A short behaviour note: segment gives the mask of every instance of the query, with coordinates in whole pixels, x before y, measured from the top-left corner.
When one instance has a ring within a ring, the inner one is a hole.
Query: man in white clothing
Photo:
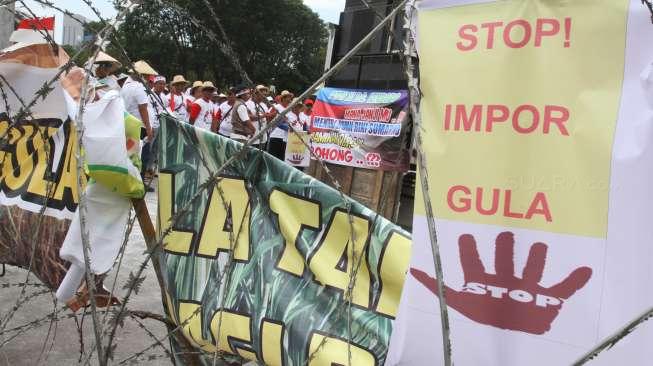
[[[184,90],[188,83],[182,75],[175,75],[171,83],[171,92],[164,99],[164,105],[171,114],[180,120],[188,123],[189,119],[189,114],[187,105],[187,101]]]
[[[189,123],[199,128],[211,131],[216,115],[216,106],[211,100],[212,96],[216,89],[212,82],[207,81],[202,84],[202,98],[197,99],[191,106]]]
[[[135,76],[130,76],[125,80],[120,94],[124,101],[127,112],[134,116],[142,121],[145,127],[147,137],[152,139],[153,135],[148,109],[149,99],[145,90],[145,86],[136,80]]]
[[[256,133],[256,129],[251,120],[249,109],[246,104],[246,101],[250,100],[251,93],[249,89],[241,86],[236,92],[236,100],[233,107],[232,118],[231,116],[233,132],[231,138],[237,141],[244,143]]]
[[[299,117],[300,121],[304,124],[305,130],[309,131],[311,124],[312,108],[314,104],[314,101],[309,98],[304,101],[304,110],[300,113]]]
[[[236,101],[235,88],[229,88],[227,95],[227,101],[219,105],[214,126],[212,126],[212,131],[216,132],[221,135],[225,137],[230,138],[231,134],[233,133],[233,129],[231,120],[231,116],[233,109],[233,107]]]
[[[288,134],[288,128],[289,130],[287,115],[285,116],[275,128],[270,135],[270,138],[268,144],[268,152],[280,160],[285,161],[285,152]],[[283,112],[293,100],[294,96],[291,92],[284,90],[279,97],[280,99],[280,103],[274,105],[272,112],[275,117],[277,113]]]
[[[252,119],[257,130],[257,133],[264,128],[274,115],[270,110],[271,106],[266,98],[267,88],[259,84],[252,95],[252,101],[254,102],[255,112],[253,113],[254,117]],[[268,133],[267,135],[261,137],[258,147],[264,150],[268,150],[266,145],[268,137]]]

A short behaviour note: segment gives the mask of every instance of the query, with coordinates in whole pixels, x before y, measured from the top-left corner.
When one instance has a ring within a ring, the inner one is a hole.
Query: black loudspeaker
[[[353,57],[338,73],[329,79],[326,85],[330,87],[372,89],[406,89],[407,85],[406,76],[403,64],[402,54],[377,54],[375,55],[362,55]]]
[[[370,7],[369,8],[360,0],[348,0],[344,10],[340,17],[340,25],[336,40],[336,45],[334,55],[338,58],[342,57],[366,36],[377,24],[393,10],[398,1],[394,0],[366,0]],[[392,25],[392,32],[390,25],[377,33],[377,34],[367,46],[361,50],[360,54],[373,54],[386,53],[388,50],[388,42],[392,43],[391,49],[398,49],[399,43],[395,42],[397,37],[393,37],[393,32],[397,35],[402,34],[403,17],[403,13],[399,13]]]
[[[388,25],[375,36],[369,44],[360,51],[335,75],[328,80],[326,85],[332,87],[374,89],[406,89],[407,85],[402,56],[403,42],[403,29],[404,17],[403,12],[399,12],[393,23]],[[334,47],[332,65],[340,60],[376,26],[382,22],[381,17],[386,17],[400,1],[396,0],[367,0],[371,8],[367,7],[361,0],[347,0],[345,10],[341,14]]]

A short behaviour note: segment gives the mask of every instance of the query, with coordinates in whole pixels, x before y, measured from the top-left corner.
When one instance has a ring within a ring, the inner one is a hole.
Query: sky
[[[345,0],[303,0],[305,4],[314,10],[325,22],[339,23],[339,14],[344,8]],[[63,16],[57,12],[41,5],[31,0],[25,0],[25,3],[39,16],[52,15],[56,15],[55,28],[55,37],[57,41],[61,41]],[[97,20],[92,11],[81,1],[77,0],[53,0],[55,6],[63,8],[86,17],[92,20]],[[95,6],[105,18],[116,16],[116,12],[112,4],[112,0],[93,0]]]

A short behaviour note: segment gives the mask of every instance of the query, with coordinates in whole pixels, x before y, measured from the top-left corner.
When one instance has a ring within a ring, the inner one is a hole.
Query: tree
[[[241,76],[220,46],[209,37],[209,32],[215,34],[220,42],[228,43],[234,50],[243,68],[254,82],[276,85],[279,89],[303,90],[321,75],[325,51],[327,33],[325,25],[318,16],[300,0],[208,0],[224,28],[228,39],[223,38],[216,22],[202,0],[145,0],[137,10],[130,14],[120,28],[117,37],[133,60],[144,59],[160,73],[169,77],[179,73],[184,74],[188,80],[212,80],[222,87],[239,84],[242,80]],[[193,23],[190,16],[200,21],[200,27]],[[177,7],[169,6],[173,2]]]

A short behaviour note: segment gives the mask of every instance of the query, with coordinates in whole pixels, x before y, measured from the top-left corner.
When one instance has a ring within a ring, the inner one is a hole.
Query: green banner
[[[162,116],[159,155],[159,235],[165,234],[163,242],[165,250],[161,257],[166,285],[168,311],[192,345],[205,352],[203,361],[210,365],[215,354],[256,360],[271,366],[312,365],[342,365],[371,366],[384,364],[411,252],[411,235],[387,220],[328,186],[258,150],[248,149],[246,155],[228,167],[217,183],[209,177],[243,147],[238,143]]]

